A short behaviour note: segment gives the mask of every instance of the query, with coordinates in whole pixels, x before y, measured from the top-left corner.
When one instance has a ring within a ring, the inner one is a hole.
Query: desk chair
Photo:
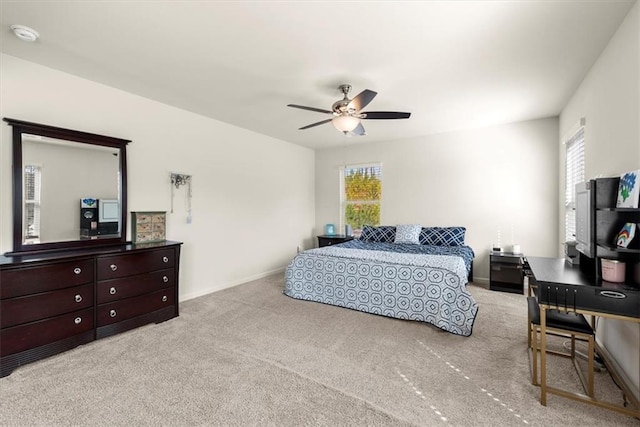
[[[553,354],[571,358],[586,394],[590,397],[594,397],[594,357],[595,335],[594,331],[582,314],[552,310],[546,310],[546,334],[570,337],[571,341],[571,348],[569,353],[560,352],[547,349],[547,354]],[[532,384],[540,386],[537,370],[538,342],[538,335],[540,331],[540,310],[536,297],[528,297],[528,345],[532,352]],[[584,375],[576,359],[575,343],[576,339],[588,342],[588,369],[586,382]]]

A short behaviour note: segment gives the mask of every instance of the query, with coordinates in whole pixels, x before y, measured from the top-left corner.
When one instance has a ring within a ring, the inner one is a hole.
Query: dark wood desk
[[[570,393],[546,385],[546,309],[562,309],[596,317],[603,317],[640,323],[640,289],[628,286],[594,280],[575,267],[567,264],[564,259],[528,257],[527,260],[537,286],[536,293],[540,307],[541,351],[541,388],[540,403],[546,407],[546,394],[550,393],[612,410],[631,416],[640,417],[640,404],[613,366],[607,351],[596,344],[596,350],[603,360],[608,370],[621,387],[632,407],[624,407],[579,394]]]
[[[618,315],[626,317],[640,318],[640,287],[627,286],[622,284],[598,281],[583,272],[576,266],[569,265],[563,258],[550,258],[528,257],[527,260],[537,285],[536,295],[539,303],[569,311],[576,309],[590,310],[598,313],[597,316],[610,315]]]

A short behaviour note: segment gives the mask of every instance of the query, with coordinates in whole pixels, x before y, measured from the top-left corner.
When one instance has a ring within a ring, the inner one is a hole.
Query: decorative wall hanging
[[[616,206],[619,208],[639,208],[640,185],[639,180],[640,174],[640,170],[636,170],[621,175]]]
[[[190,175],[175,173],[172,172],[170,175],[171,179],[171,213],[174,213],[174,190],[179,189],[182,185],[186,186],[187,219],[187,223],[191,224],[192,218],[191,200],[192,196],[192,176]]]

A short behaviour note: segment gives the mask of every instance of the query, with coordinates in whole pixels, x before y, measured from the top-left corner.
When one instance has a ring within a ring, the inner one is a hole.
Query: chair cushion
[[[594,334],[593,330],[586,320],[583,315],[571,312],[566,313],[558,310],[546,309],[546,321],[547,327],[559,329],[586,334]],[[529,315],[531,322],[536,325],[540,325],[540,311],[539,306],[535,297],[527,297]]]

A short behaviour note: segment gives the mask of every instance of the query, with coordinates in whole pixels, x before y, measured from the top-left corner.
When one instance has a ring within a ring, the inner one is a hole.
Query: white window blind
[[[584,127],[581,127],[566,143],[566,159],[565,168],[566,172],[565,187],[565,241],[571,241],[575,240],[576,225],[575,220],[575,185],[585,181],[584,164]]]
[[[382,169],[381,164],[368,164],[366,165],[357,165],[345,166],[341,172],[341,195],[342,217],[341,225],[349,224],[357,235],[364,225],[371,225],[375,226],[380,225],[380,207],[382,188]]]
[[[33,241],[39,239],[40,231],[41,173],[41,166],[33,165],[25,165],[24,174],[24,198],[25,202],[24,209],[24,218],[23,223],[25,228],[24,233],[25,239]]]

